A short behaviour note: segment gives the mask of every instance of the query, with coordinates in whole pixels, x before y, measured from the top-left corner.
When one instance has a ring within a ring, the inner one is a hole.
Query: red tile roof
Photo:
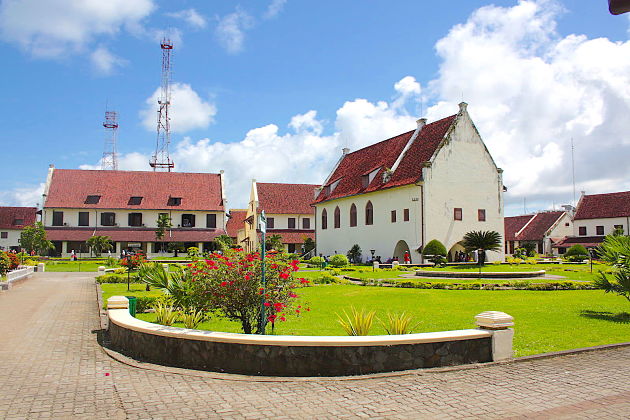
[[[522,241],[538,241],[542,240],[546,233],[564,213],[564,211],[550,211],[546,212],[538,212],[521,232],[517,236],[517,240]]]
[[[518,231],[520,231],[527,222],[530,221],[533,215],[522,215],[520,216],[505,217],[504,221],[505,241],[517,241],[516,235]]]
[[[45,204],[46,208],[82,208],[105,209],[157,209],[218,211],[224,210],[220,174],[199,173],[159,172],[129,171],[75,170],[54,169],[51,184]],[[88,195],[101,195],[98,204],[85,204]],[[181,206],[167,206],[169,197],[181,197]],[[132,197],[143,197],[140,205],[130,205],[128,200]]]
[[[288,244],[290,243],[295,244],[299,244],[303,243],[306,238],[315,239],[315,234],[314,230],[288,230],[279,229],[275,230],[268,230],[266,234],[268,238],[271,235],[280,235],[282,238],[282,243]]]
[[[605,236],[581,236],[577,237],[566,237],[563,239],[552,245],[552,247],[559,248],[568,248],[574,245],[579,244],[585,247],[591,248],[599,246],[604,240]]]
[[[98,229],[95,233],[94,228],[58,228],[46,227],[47,239],[53,241],[85,241],[94,235],[101,236],[109,236],[113,242],[156,242],[155,230],[151,229]],[[166,242],[209,242],[220,235],[225,234],[224,229],[173,229],[169,234],[168,230],[162,240]]]
[[[429,161],[438,148],[455,119],[457,115],[452,115],[424,126],[417,137],[406,152],[396,170],[388,182],[383,183],[383,174],[384,168],[391,168],[398,158],[411,138],[415,130],[410,131],[353,152],[346,155],[329,179],[328,186],[338,180],[340,181],[328,197],[323,190],[314,202],[322,202],[342,197],[415,183],[421,179],[423,163]],[[379,170],[368,187],[363,187],[361,176],[369,173],[378,167]]]
[[[244,228],[245,218],[246,218],[247,210],[230,210],[230,217],[227,222],[226,227],[227,233],[230,237],[235,238],[237,237],[238,230]]]
[[[625,217],[630,217],[630,191],[602,194],[584,195],[580,200],[577,207],[574,220],[587,219]]]
[[[314,191],[320,185],[308,184],[292,184],[270,183],[262,183],[256,182],[259,204],[258,211],[264,210],[267,214],[314,214],[314,208],[310,205],[314,198]]]
[[[33,207],[0,207],[0,229],[21,229],[25,226],[35,224],[37,208]],[[16,221],[20,221],[21,219],[22,223],[16,224]]]

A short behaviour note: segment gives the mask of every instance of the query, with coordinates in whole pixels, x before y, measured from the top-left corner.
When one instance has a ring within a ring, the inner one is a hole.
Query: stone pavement
[[[479,368],[447,371],[416,371],[410,374],[349,380],[291,380],[261,382],[253,378],[206,374],[198,376],[135,368],[116,361],[107,356],[98,344],[96,333],[99,323],[93,275],[82,273],[40,273],[10,291],[0,293],[0,418],[14,419],[33,418],[130,418],[346,418],[350,417],[439,418],[595,418],[618,419],[630,417],[630,347],[625,347]]]

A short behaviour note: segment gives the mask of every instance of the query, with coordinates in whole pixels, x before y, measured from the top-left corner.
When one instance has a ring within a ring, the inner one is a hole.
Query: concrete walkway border
[[[7,273],[7,282],[0,282],[0,290],[9,290],[15,285],[25,280],[29,277],[35,272],[35,268],[32,266],[28,266],[23,268],[11,271]]]

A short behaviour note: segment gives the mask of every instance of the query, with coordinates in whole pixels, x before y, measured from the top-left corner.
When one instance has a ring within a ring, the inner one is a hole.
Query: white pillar
[[[486,330],[492,334],[492,355],[493,361],[499,361],[508,360],[513,357],[513,341],[514,331],[512,327],[514,326],[513,317],[505,313],[496,311],[486,311],[475,316],[477,326],[481,329]]]

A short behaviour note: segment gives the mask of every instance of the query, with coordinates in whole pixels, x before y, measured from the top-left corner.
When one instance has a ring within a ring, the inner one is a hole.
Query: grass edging
[[[517,280],[507,283],[460,283],[430,282],[413,279],[398,280],[386,279],[364,279],[343,275],[343,278],[352,282],[357,285],[365,286],[382,287],[408,288],[425,289],[460,290],[518,290],[541,291],[580,290],[591,290],[598,289],[590,283],[567,280],[563,281],[539,283],[539,282],[534,283],[529,280]]]

